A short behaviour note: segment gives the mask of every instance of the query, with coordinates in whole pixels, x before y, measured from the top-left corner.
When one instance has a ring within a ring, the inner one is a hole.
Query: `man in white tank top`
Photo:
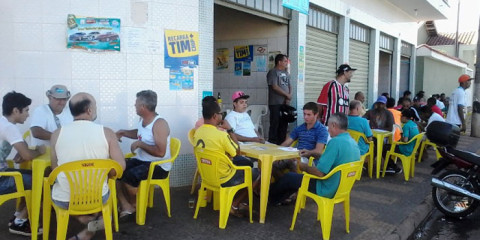
[[[73,122],[65,125],[53,132],[51,140],[51,165],[52,169],[69,162],[88,159],[112,159],[118,162],[125,169],[125,161],[115,134],[111,129],[102,126],[93,122],[96,118],[96,101],[89,93],[78,93],[72,97],[69,104],[71,112],[74,118]],[[59,174],[52,190],[52,199],[56,205],[62,208],[68,208],[70,197],[70,189],[68,181],[64,174]],[[89,239],[93,237],[98,226],[103,226],[103,219],[95,220],[95,216],[89,215],[77,217],[80,222],[84,224],[88,223],[88,227],[70,239]],[[105,181],[102,192],[104,201],[108,200],[109,194],[108,186]]]
[[[118,191],[117,191],[121,209],[120,217],[126,216],[134,213],[136,208],[136,195],[140,182],[148,177],[148,173],[151,161],[152,162],[171,158],[170,149],[170,130],[167,122],[156,113],[155,110],[157,103],[157,95],[154,91],[148,90],[137,92],[135,104],[136,112],[140,117],[138,124],[137,129],[127,130],[120,130],[116,132],[117,138],[126,137],[138,140],[131,144],[131,152],[137,155],[133,158],[129,159],[126,163],[126,167],[121,180],[117,184]],[[172,166],[171,163],[165,163],[155,167],[153,178],[158,179],[162,179],[167,177]]]

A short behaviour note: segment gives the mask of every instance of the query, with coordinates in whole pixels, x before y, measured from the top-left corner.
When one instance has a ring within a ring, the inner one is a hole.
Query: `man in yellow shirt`
[[[202,113],[204,120],[204,124],[195,131],[194,138],[194,143],[195,149],[202,148],[223,154],[225,154],[231,158],[233,158],[233,163],[242,162],[242,156],[237,156],[240,152],[239,145],[232,139],[231,135],[234,134],[233,129],[227,129],[227,132],[221,131],[216,127],[222,119],[221,109],[217,103],[213,101],[202,103]],[[218,169],[223,188],[224,187],[234,186],[244,182],[244,174],[243,170],[236,171],[226,162],[219,162]],[[231,213],[238,216],[238,211],[240,203],[247,197],[247,192],[242,190],[233,201]],[[256,180],[259,174],[257,169],[252,169],[252,180]]]

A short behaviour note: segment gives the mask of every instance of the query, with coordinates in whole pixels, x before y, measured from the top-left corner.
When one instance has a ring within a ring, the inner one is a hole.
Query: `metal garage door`
[[[320,30],[312,27],[307,27],[306,51],[305,82],[305,102],[316,102],[323,86],[327,82],[334,79],[337,65],[336,61],[337,59],[337,34]]]
[[[352,79],[348,86],[350,90],[350,99],[354,99],[355,92],[361,91],[365,94],[365,102],[368,102],[368,82],[369,60],[369,44],[365,42],[350,39],[349,50],[349,65],[353,68],[357,69],[354,74]]]

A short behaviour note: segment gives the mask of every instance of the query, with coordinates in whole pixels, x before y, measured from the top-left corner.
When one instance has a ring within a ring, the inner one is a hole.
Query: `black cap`
[[[342,73],[348,71],[354,71],[358,69],[352,68],[347,64],[343,64],[341,65],[340,65],[336,72],[338,73],[336,74]]]

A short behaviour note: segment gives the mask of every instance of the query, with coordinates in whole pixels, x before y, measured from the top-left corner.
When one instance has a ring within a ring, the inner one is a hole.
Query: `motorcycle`
[[[460,137],[460,129],[456,126],[442,122],[432,122],[427,129],[427,138],[436,144],[442,158],[431,166],[434,168],[431,175],[436,175],[441,172],[440,175],[432,177],[432,198],[435,205],[439,210],[447,216],[457,218],[465,217],[474,211],[480,203],[480,178],[480,156],[471,152],[459,150],[455,148]]]

